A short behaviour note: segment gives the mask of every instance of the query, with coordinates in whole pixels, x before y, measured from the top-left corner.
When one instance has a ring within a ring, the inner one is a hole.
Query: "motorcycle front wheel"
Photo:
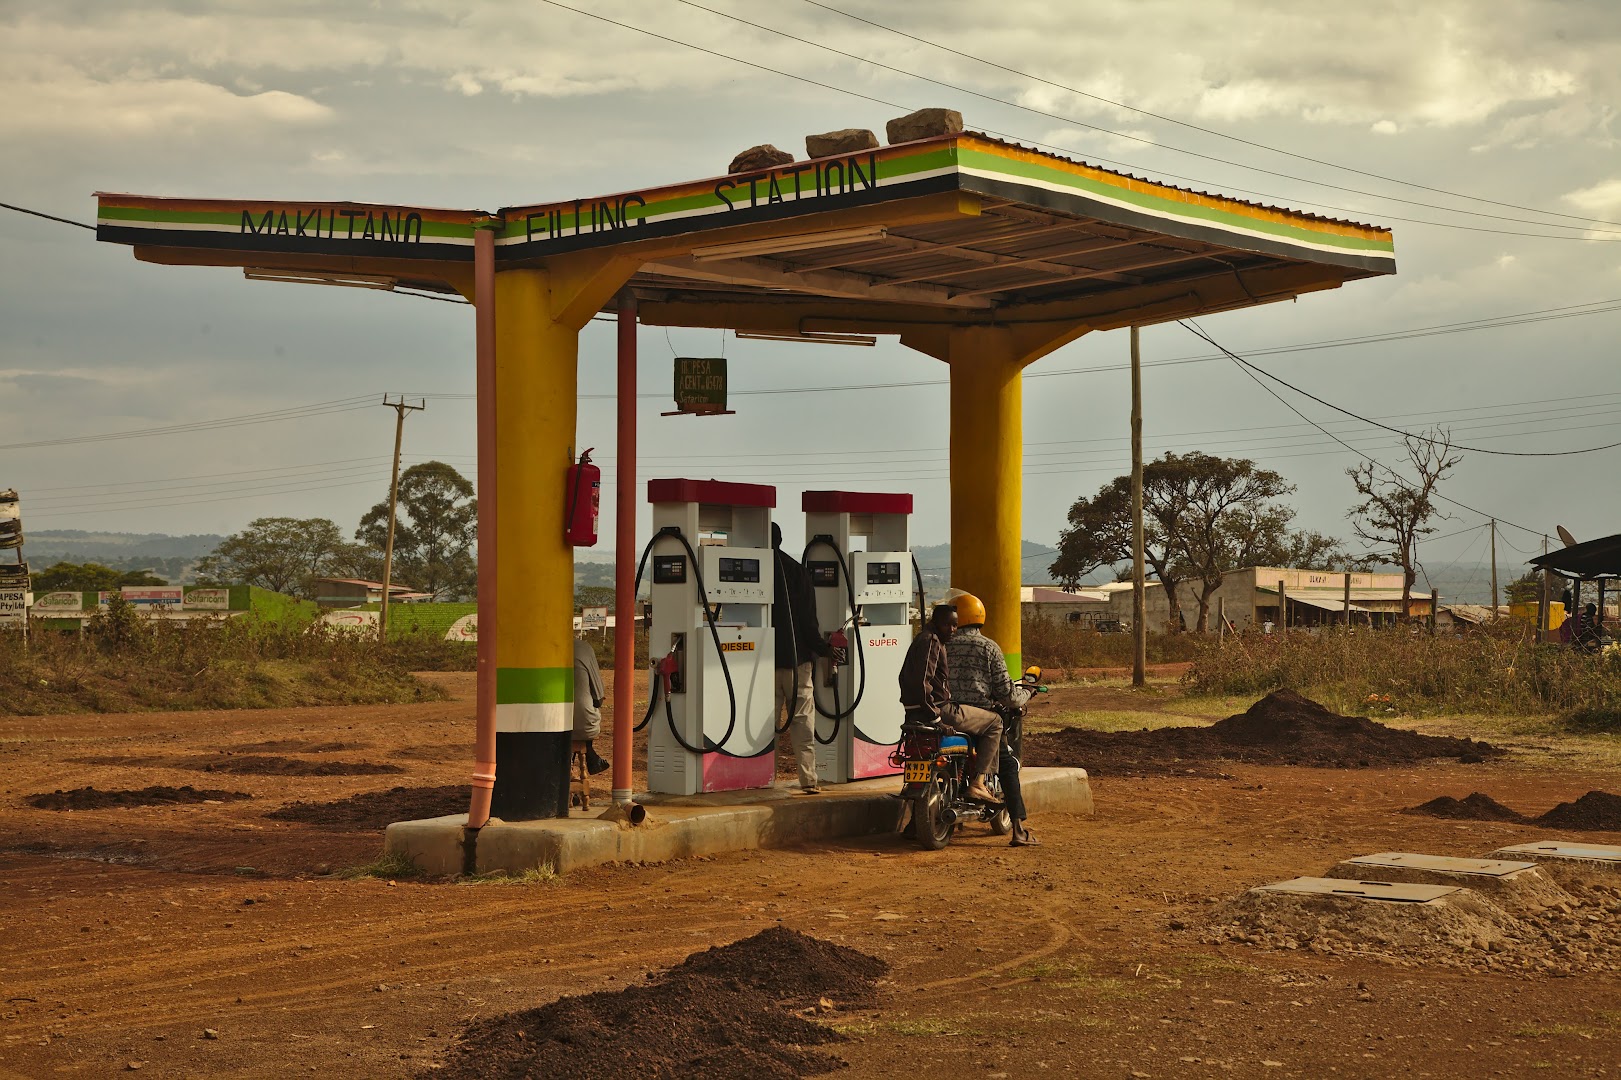
[[[925,794],[914,803],[914,824],[915,838],[925,850],[941,850],[949,844],[956,827],[956,820],[950,810],[952,802],[951,782],[946,777],[937,777]]]

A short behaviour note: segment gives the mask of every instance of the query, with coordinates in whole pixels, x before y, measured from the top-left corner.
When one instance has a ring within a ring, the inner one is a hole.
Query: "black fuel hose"
[[[713,741],[703,735],[705,746],[701,749],[690,744],[681,736],[674,719],[670,696],[665,694],[665,711],[671,734],[682,748],[693,754],[715,752],[732,757],[752,757],[760,755],[741,755],[726,750],[725,745],[735,731],[737,720],[737,703],[734,685],[708,597],[699,558],[688,540],[677,526],[665,526],[650,539],[642,554],[637,573],[636,588],[638,592],[647,560],[654,547],[661,538],[670,537],[679,541],[691,562],[694,578],[699,587],[705,622],[708,626],[722,669],[728,691],[729,705],[729,721],[725,732],[719,741]],[[653,709],[650,693],[649,716]]]
[[[857,690],[848,707],[841,709],[836,700],[833,712],[825,711],[812,681],[813,702],[819,715],[835,722],[834,731],[828,742],[837,737],[838,728],[844,719],[853,716],[863,697],[866,683],[866,669],[861,630],[853,585],[844,556],[833,537],[827,534],[817,534],[807,545],[802,556],[802,561],[808,562],[811,550],[818,545],[827,546],[835,555],[840,573],[844,581],[850,614],[851,629],[855,639],[855,651],[860,669]]]
[[[926,625],[929,619],[929,613],[927,607],[927,599],[919,566],[914,553],[910,556],[915,579],[916,593],[918,598],[920,626]]]

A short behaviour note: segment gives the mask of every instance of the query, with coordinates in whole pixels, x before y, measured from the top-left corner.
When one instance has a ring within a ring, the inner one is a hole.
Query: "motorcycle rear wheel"
[[[953,800],[950,781],[942,776],[935,780],[926,794],[914,803],[914,826],[915,838],[925,850],[941,850],[949,844],[956,829],[956,819],[948,813]]]
[[[1012,821],[1010,812],[1005,805],[1000,805],[988,818],[989,823],[992,834],[999,836],[1008,835],[1012,830]],[[993,776],[988,779],[987,788],[1000,799],[1004,796],[998,776]]]

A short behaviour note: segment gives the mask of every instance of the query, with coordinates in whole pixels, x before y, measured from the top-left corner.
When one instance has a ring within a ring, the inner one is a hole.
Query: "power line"
[[[0,450],[13,450],[119,440],[250,425],[351,411],[368,406],[373,400],[371,394],[302,406],[205,421],[92,435],[85,435],[1,445]]]
[[[1154,140],[1064,116],[932,77],[897,67],[812,40],[697,3],[693,0],[678,0],[681,4],[793,41],[884,70],[933,84],[947,89],[1072,126],[1087,129],[1115,137],[1209,161],[1281,178],[1361,195],[1449,213],[1465,214],[1476,217],[1520,223],[1544,228],[1585,229],[1589,231],[1613,232],[1617,230],[1593,230],[1588,226],[1573,226],[1460,209],[1378,193],[1303,177],[1159,142]],[[1531,212],[1570,218],[1578,221],[1617,225],[1621,223],[1519,207],[1513,207]],[[545,1],[583,14],[591,14],[550,0]],[[616,25],[641,31],[641,27],[615,22]],[[1143,168],[1129,163],[1110,161],[1128,168]],[[1473,197],[1442,191],[1455,197],[1469,199]],[[1566,239],[1591,240],[1596,238],[1579,236]],[[906,108],[898,104],[885,102],[895,108]],[[1447,227],[1445,223],[1427,222],[1425,223]],[[1093,160],[1111,160],[1088,155]],[[1206,184],[1210,181],[1194,180],[1195,183]],[[677,42],[692,47],[689,42]],[[1549,235],[1545,234],[1524,234],[1529,235]],[[1443,190],[1430,188],[1426,190]]]
[[[93,231],[97,228],[93,225],[4,202],[0,202],[0,207],[24,214]]]
[[[1413,440],[1463,451],[1500,456],[1533,457],[1558,457],[1573,456],[1613,449],[1621,445],[1619,442],[1593,447],[1561,451],[1513,451],[1488,449],[1459,444],[1414,433],[1373,420],[1334,404],[1291,383],[1234,354],[1233,359],[1245,367],[1326,407],[1354,419]],[[1182,323],[1198,336],[1215,344],[1203,331]]]
[[[1186,322],[1178,320],[1185,327],[1228,355],[1245,374],[1291,411],[1334,441],[1389,474],[1400,484],[1411,490],[1415,490],[1410,482],[1393,468],[1352,446],[1306,415],[1253,374],[1242,362],[1241,358],[1221,345],[1201,330],[1196,330]],[[1516,523],[1504,517],[1487,513],[1456,500],[1432,492],[1433,497],[1488,519],[1492,518],[1532,535],[1545,536],[1542,532]]]
[[[1616,224],[1620,223],[1539,209],[1449,190],[1333,162],[1233,135],[1082,90],[939,43],[854,14],[818,0],[803,0],[810,5],[956,56],[1112,106],[1234,142],[1299,160],[1404,186],[1491,205],[1573,220]]]

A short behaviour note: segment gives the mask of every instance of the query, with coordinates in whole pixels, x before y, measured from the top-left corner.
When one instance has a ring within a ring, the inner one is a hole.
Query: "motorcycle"
[[[938,720],[908,720],[902,725],[902,740],[890,759],[891,765],[901,769],[903,784],[899,797],[911,804],[910,821],[904,832],[927,850],[942,850],[965,821],[989,824],[992,835],[1006,836],[1014,827],[1008,808],[1003,804],[1000,778],[992,774],[986,785],[999,802],[985,803],[967,797],[968,786],[980,770],[974,740],[957,733]],[[1004,739],[1017,757],[1022,739],[1023,707],[1009,704],[995,709],[1003,718]],[[1046,693],[1048,688],[1039,684],[1041,668],[1030,667],[1018,683],[1034,693]]]

